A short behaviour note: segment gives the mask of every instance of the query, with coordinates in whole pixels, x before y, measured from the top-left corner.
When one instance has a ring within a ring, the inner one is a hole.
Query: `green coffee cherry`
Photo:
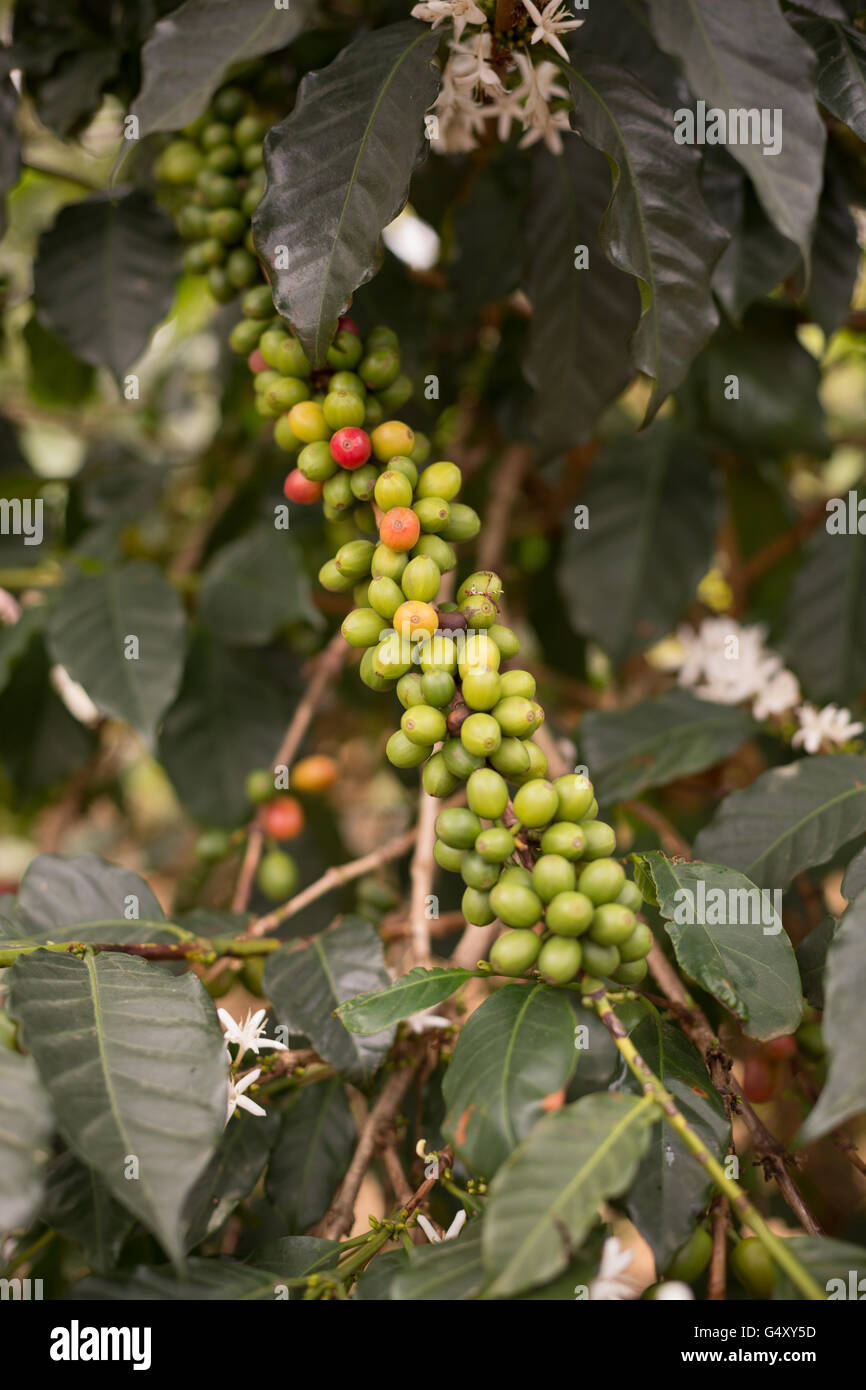
[[[371,561],[374,548],[373,544],[366,540],[354,540],[339,547],[334,559],[340,572],[349,576],[355,581],[369,574]]]
[[[616,847],[616,836],[613,828],[602,821],[596,820],[590,820],[581,822],[586,841],[584,851],[584,858],[592,860],[609,857],[614,851]]]
[[[462,692],[465,703],[472,710],[486,712],[492,711],[499,701],[500,687],[500,678],[498,673],[490,669],[474,668],[464,678],[462,684]]]
[[[371,571],[374,578],[384,577],[396,581],[400,579],[408,563],[408,555],[393,550],[381,542],[375,549],[371,566]]]
[[[454,873],[459,872],[465,850],[459,849],[449,845],[441,839],[436,838],[433,848],[433,856],[437,864],[446,871]],[[430,759],[431,763],[439,754]],[[425,771],[429,764],[425,764]]]
[[[353,580],[340,572],[333,560],[329,560],[321,568],[318,573],[318,580],[323,587],[331,592],[344,592],[352,588]]]
[[[534,779],[521,786],[514,798],[514,812],[521,824],[530,828],[536,828],[547,825],[556,813],[558,804],[556,792],[552,784],[542,779]]]
[[[419,520],[423,531],[436,534],[441,533],[447,525],[451,515],[451,505],[443,499],[438,497],[426,497],[415,501],[413,508]]]
[[[340,470],[325,481],[323,489],[323,498],[326,504],[339,513],[352,507],[354,500],[351,489],[349,476],[344,470]]]
[[[413,495],[418,478],[418,473],[417,468],[413,461],[410,457],[403,455],[395,455],[388,462],[388,470],[400,473],[407,478],[413,489]]]
[[[451,847],[462,850],[471,850],[482,828],[479,817],[472,811],[462,807],[449,807],[441,812],[436,819],[435,828],[437,836]]]
[[[397,697],[405,709],[423,703],[435,703],[432,701],[426,701],[421,683],[422,677],[416,672],[411,672],[399,678],[396,688]]]
[[[291,856],[280,850],[271,850],[262,857],[257,872],[257,883],[263,894],[271,900],[283,900],[293,896],[300,882],[300,873],[297,865]]]
[[[625,872],[621,864],[611,858],[601,858],[583,868],[580,875],[578,887],[597,905],[614,901],[622,890],[625,882]]]
[[[490,715],[482,713],[474,713],[464,720],[460,730],[460,739],[466,749],[475,755],[485,757],[497,749],[501,741],[501,731],[498,722]]]
[[[510,659],[518,655],[520,648],[520,641],[516,634],[509,628],[499,623],[494,623],[488,630],[489,635],[496,643],[504,659]]]
[[[485,819],[496,820],[504,813],[508,802],[508,789],[505,781],[499,773],[489,768],[481,768],[472,772],[467,781],[467,800],[470,807],[474,812]]]
[[[461,910],[468,923],[479,926],[487,926],[495,920],[495,915],[490,906],[489,895],[485,892],[472,887],[467,887],[464,892],[461,903]]]
[[[542,915],[543,906],[540,898],[532,889],[500,877],[499,882],[491,889],[490,896],[491,906],[504,925],[517,928],[528,928],[538,922]]]
[[[510,780],[530,775],[530,756],[526,742],[513,738],[503,738],[498,749],[490,755],[491,765]]]
[[[434,561],[442,574],[447,573],[454,569],[457,563],[457,555],[453,548],[439,536],[429,534],[425,534],[420,536],[413,552],[414,556],[426,556]]]
[[[231,846],[230,838],[226,832],[218,829],[203,831],[196,840],[195,851],[197,858],[207,863],[217,862],[227,854]],[[271,795],[273,791],[273,784],[271,780]]]
[[[410,507],[413,499],[413,490],[409,479],[399,471],[388,469],[379,475],[374,491],[376,503],[384,512],[396,507]]]
[[[369,648],[364,651],[359,668],[359,674],[362,681],[369,689],[379,692],[392,689],[396,682],[396,677],[392,678],[379,674],[374,665],[374,653],[377,649]]]
[[[364,402],[356,393],[346,390],[332,390],[326,396],[322,406],[326,422],[331,429],[335,431],[346,426],[360,426],[363,422],[365,411]]]
[[[503,700],[509,697],[522,697],[529,701],[534,698],[536,691],[536,680],[528,671],[518,670],[502,672],[500,679],[501,683],[501,695]],[[562,779],[557,779],[555,786]]]
[[[536,862],[532,871],[533,887],[544,903],[549,903],[559,894],[574,891],[576,884],[576,875],[572,864],[560,855],[542,855]]]
[[[503,731],[509,737],[527,738],[534,732],[541,720],[538,713],[540,707],[531,701],[519,696],[509,696],[498,703],[494,708],[493,712]]]
[[[490,963],[495,973],[512,977],[525,975],[538,958],[541,947],[541,940],[534,932],[527,930],[507,931],[495,941],[490,953]]]
[[[446,731],[446,721],[440,710],[428,705],[421,704],[406,709],[401,718],[401,728],[411,743],[429,747],[444,738]]]
[[[351,646],[358,648],[367,648],[375,646],[378,641],[384,624],[382,617],[371,608],[362,607],[354,610],[344,619],[341,627],[342,635]]]
[[[776,1277],[772,1260],[757,1237],[748,1237],[738,1241],[730,1255],[730,1267],[745,1290],[758,1299],[771,1299],[775,1289]]]
[[[555,779],[554,783],[559,799],[559,819],[570,821],[579,821],[587,814],[593,799],[593,787],[589,779],[580,774],[566,774]]]
[[[483,766],[485,761],[484,756],[470,753],[459,738],[447,740],[443,745],[442,752],[447,766],[461,781],[465,781],[474,770]]]
[[[455,502],[450,504],[450,514],[448,522],[439,532],[447,542],[461,543],[473,539],[480,530],[481,522],[477,512],[470,507],[460,503]]]
[[[647,974],[648,968],[645,960],[638,960],[631,962],[622,962],[611,975],[611,979],[629,988],[633,988],[641,982]]]
[[[402,729],[393,732],[386,745],[386,755],[389,761],[396,767],[405,769],[418,766],[425,761],[429,754],[429,745],[420,745],[410,740]]]
[[[229,336],[229,345],[232,351],[240,355],[248,355],[257,345],[261,332],[261,322],[253,320],[241,320],[233,328]]]
[[[627,880],[615,900],[623,905],[628,907],[634,912],[639,912],[643,906],[643,895],[635,882]]]
[[[712,1254],[713,1244],[711,1236],[703,1226],[697,1226],[687,1241],[677,1250],[665,1271],[665,1279],[685,1282],[689,1284],[694,1283],[708,1266]]]
[[[450,704],[454,696],[456,687],[453,677],[449,673],[442,671],[435,671],[424,674],[420,678],[421,699],[417,703],[425,703],[441,709]]]
[[[371,465],[365,465],[350,474],[350,486],[353,494],[358,500],[368,501],[373,495],[376,480],[378,475],[376,469]]]
[[[409,560],[401,578],[401,587],[407,599],[424,602],[432,602],[438,593],[441,581],[441,572],[433,559],[422,555],[418,555]]]
[[[459,780],[448,770],[441,752],[437,750],[424,765],[422,773],[422,783],[428,795],[438,798],[450,795],[459,785]]]
[[[368,589],[368,601],[371,607],[383,617],[390,621],[404,600],[404,596],[400,587],[395,581],[384,576],[372,579]]]
[[[466,885],[481,891],[489,891],[499,880],[499,866],[486,861],[474,850],[468,850],[463,856],[460,872]]]
[[[653,935],[650,928],[644,923],[638,922],[629,937],[624,940],[618,947],[622,964],[627,964],[643,960],[648,954],[653,944]]]
[[[590,930],[590,937],[599,944],[618,946],[630,937],[636,925],[636,918],[631,910],[618,903],[607,903],[597,907],[594,913]]]
[[[500,877],[500,882],[504,884],[509,883],[517,884],[527,888],[532,888],[532,879],[530,871],[521,865],[514,864],[506,866],[502,871]]]
[[[540,974],[549,984],[560,985],[567,984],[575,978],[582,964],[583,953],[580,943],[562,936],[551,937],[543,946],[538,956],[537,967]]]
[[[598,977],[609,977],[620,965],[619,953],[616,947],[611,945],[603,945],[588,938],[584,938],[583,945],[583,967],[590,975]]]
[[[498,615],[497,605],[484,595],[469,596],[460,606],[460,610],[466,620],[468,629],[487,629],[493,625]]]
[[[493,826],[482,831],[475,842],[474,849],[485,861],[495,864],[501,864],[513,854],[515,847],[514,838],[510,831],[502,827]]]
[[[575,937],[583,934],[590,927],[593,917],[593,908],[589,899],[583,894],[577,891],[564,891],[557,894],[548,904],[545,920],[548,928],[558,935]]]
[[[270,770],[263,768],[251,771],[248,775],[245,782],[245,791],[248,799],[254,803],[263,803],[271,799],[275,792],[274,779]]]

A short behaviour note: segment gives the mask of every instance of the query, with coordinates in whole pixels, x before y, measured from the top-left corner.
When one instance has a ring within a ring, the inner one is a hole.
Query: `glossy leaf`
[[[405,205],[411,173],[426,153],[422,115],[436,97],[440,80],[431,63],[440,35],[416,21],[408,20],[360,35],[326,68],[303,78],[293,113],[268,133],[264,147],[268,186],[254,217],[256,244],[268,267],[277,311],[291,321],[312,362],[323,363],[340,315],[354,291],[373,276],[382,260],[381,232]]]
[[[221,1227],[238,1204],[250,1195],[262,1174],[276,1139],[279,1123],[276,1113],[270,1108],[265,1116],[251,1114],[238,1110],[224,1130],[218,1145],[209,1162],[187,1196],[183,1216],[185,1249],[190,1250]]]
[[[827,951],[833,939],[837,926],[837,920],[828,916],[802,940],[796,950],[796,956],[801,978],[803,994],[807,1002],[814,1008],[823,1009],[825,1005],[825,983]]]
[[[380,936],[369,922],[358,916],[345,916],[334,926],[305,942],[301,947],[289,945],[269,957],[265,972],[264,986],[267,997],[271,999],[280,1022],[292,1032],[304,1034],[318,1053],[347,1079],[362,1083],[371,1077],[387,1053],[393,1038],[393,1028],[363,1037],[349,1032],[341,1020],[332,1016],[339,1005],[359,993],[382,988],[389,983]]]
[[[11,1013],[18,1019],[22,1043],[32,1053],[55,1110],[58,1125],[72,1152],[96,1169],[114,1197],[150,1229],[173,1258],[182,1254],[180,1220],[185,1196],[213,1152],[225,1124],[227,1081],[225,1047],[213,1004],[193,974],[174,976],[135,957],[107,954],[81,959],[41,951],[20,959],[9,973]]]
[[[64,1237],[80,1245],[87,1261],[95,1273],[107,1273],[115,1266],[123,1243],[134,1225],[134,1217],[114,1199],[100,1175],[67,1151],[52,1160],[46,1172],[46,1192],[42,1212],[43,1219]]]
[[[822,525],[811,538],[791,591],[787,628],[782,645],[784,652],[800,679],[808,697],[822,704],[827,702],[846,703],[856,697],[866,682],[866,536],[859,533],[831,533]],[[847,521],[848,496],[844,501]]]
[[[337,1010],[338,1016],[350,1031],[361,1034],[368,1034],[378,1032],[413,1014],[434,1006],[450,996],[473,976],[473,971],[457,968],[427,968],[415,967],[384,990],[363,994],[349,1000]]]
[[[866,830],[866,758],[851,754],[813,755],[763,773],[747,789],[730,793],[693,843],[696,858],[724,864],[741,871],[760,887],[786,889],[797,873],[826,863],[842,846]]]
[[[336,1077],[301,1089],[291,1100],[281,1116],[280,1128],[268,1167],[266,1190],[268,1198],[284,1218],[288,1233],[300,1234],[308,1230],[324,1215],[352,1157],[356,1140],[356,1127],[343,1082]]]
[[[816,1105],[798,1135],[801,1142],[812,1142],[866,1109],[866,1072],[862,1063],[866,1046],[866,1013],[862,1007],[866,984],[866,893],[861,893],[852,902],[838,923],[826,956],[825,1003],[822,1028],[829,1055],[827,1078]]]
[[[794,1032],[802,1015],[800,980],[793,949],[770,899],[762,899],[753,882],[737,871],[714,863],[669,861],[660,852],[654,851],[640,856],[642,865],[652,876],[660,910],[681,968],[737,1017],[748,1035],[762,1040]]]
[[[545,1101],[565,1086],[579,1057],[575,1047],[573,1016],[565,994],[543,985],[509,984],[495,993],[470,1015],[459,1037],[442,1087],[448,1109],[442,1130],[475,1173],[490,1178],[545,1113]]]
[[[0,1045],[0,1233],[6,1234],[27,1228],[36,1214],[42,1196],[45,1165],[49,1157],[54,1120],[47,1093],[42,1087],[34,1060]]]
[[[312,603],[311,588],[297,545],[272,525],[262,524],[219,550],[204,570],[199,598],[199,613],[206,626],[223,641],[241,646],[266,644],[289,622],[306,621],[318,626],[321,620]]]

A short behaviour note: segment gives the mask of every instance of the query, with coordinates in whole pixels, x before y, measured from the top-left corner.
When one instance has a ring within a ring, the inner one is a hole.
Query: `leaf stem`
[[[623,1025],[614,1012],[606,991],[603,987],[584,996],[592,1004],[629,1068],[640,1083],[643,1093],[654,1101],[673,1130],[677,1133],[691,1153],[710,1175],[742,1222],[746,1223],[803,1296],[810,1301],[824,1301],[825,1293],[792,1252],[785,1241],[776,1236],[753,1205],[744,1189],[729,1176],[704,1142],[689,1124],[660,1080],[651,1070],[628,1036]]]

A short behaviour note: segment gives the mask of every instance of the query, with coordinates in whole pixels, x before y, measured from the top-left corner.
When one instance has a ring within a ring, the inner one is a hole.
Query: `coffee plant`
[[[3,8],[0,497],[0,1255],[2,1297],[91,1300],[828,1301],[866,1297],[866,1013],[866,406],[866,294],[859,268],[866,193],[866,11],[853,0],[374,1],[18,1]]]

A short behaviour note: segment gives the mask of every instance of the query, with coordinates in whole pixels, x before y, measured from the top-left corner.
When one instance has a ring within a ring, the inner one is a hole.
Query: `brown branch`
[[[691,847],[669,820],[659,809],[643,801],[630,799],[622,803],[623,809],[635,816],[655,831],[664,850],[668,854],[687,860],[691,860]]]
[[[304,695],[295,710],[274,759],[274,766],[291,765],[327,686],[338,675],[348,649],[341,633],[337,632],[311,664],[311,677]],[[246,911],[265,838],[261,825],[255,820],[250,827],[244,855],[232,903],[232,910],[236,912]]]
[[[412,1080],[419,1058],[414,1065],[405,1065],[394,1071],[385,1083],[363,1126],[357,1147],[343,1181],[329,1210],[321,1222],[317,1232],[324,1238],[338,1240],[351,1230],[354,1219],[355,1205],[364,1177],[373,1161],[382,1132],[393,1123]]]
[[[410,923],[412,942],[412,964],[428,967],[432,964],[430,922],[428,915],[428,900],[432,893],[434,868],[433,845],[436,837],[435,821],[439,811],[439,802],[422,788],[419,795],[415,846],[410,869],[411,892],[410,897]]]
[[[478,566],[480,570],[497,570],[502,562],[508,538],[508,526],[512,510],[533,455],[532,447],[523,443],[510,445],[504,452],[495,473],[495,486],[491,491],[489,504],[486,510],[485,525],[479,540],[478,553]]]
[[[516,21],[518,12],[521,7],[518,0],[497,0],[494,21],[494,28],[497,33],[503,33],[512,28]]]
[[[413,1198],[413,1191],[406,1177],[394,1143],[389,1142],[384,1146],[381,1157],[384,1168],[395,1199],[396,1205],[401,1208],[407,1207]]]
[[[313,883],[282,905],[252,922],[246,932],[246,936],[261,936],[275,929],[279,924],[295,915],[314,901],[336,888],[374,870],[383,864],[401,857],[411,849],[417,835],[414,828],[390,841],[380,848],[357,860],[333,867]]]
[[[711,1219],[713,1247],[709,1265],[707,1301],[724,1301],[726,1296],[726,1246],[729,1215],[729,1203],[722,1193],[717,1193],[711,1205]]]
[[[804,1229],[811,1235],[822,1235],[822,1228],[808,1207],[792,1178],[788,1165],[798,1167],[798,1162],[766,1127],[750,1106],[733,1076],[731,1059],[723,1049],[707,1018],[690,997],[676,972],[656,942],[651,948],[648,958],[648,965],[662,992],[676,1007],[675,1011],[683,1029],[704,1057],[713,1084],[723,1099],[730,1115],[741,1115],[750,1132],[756,1156],[764,1169],[765,1177],[774,1177],[782,1195]]]

